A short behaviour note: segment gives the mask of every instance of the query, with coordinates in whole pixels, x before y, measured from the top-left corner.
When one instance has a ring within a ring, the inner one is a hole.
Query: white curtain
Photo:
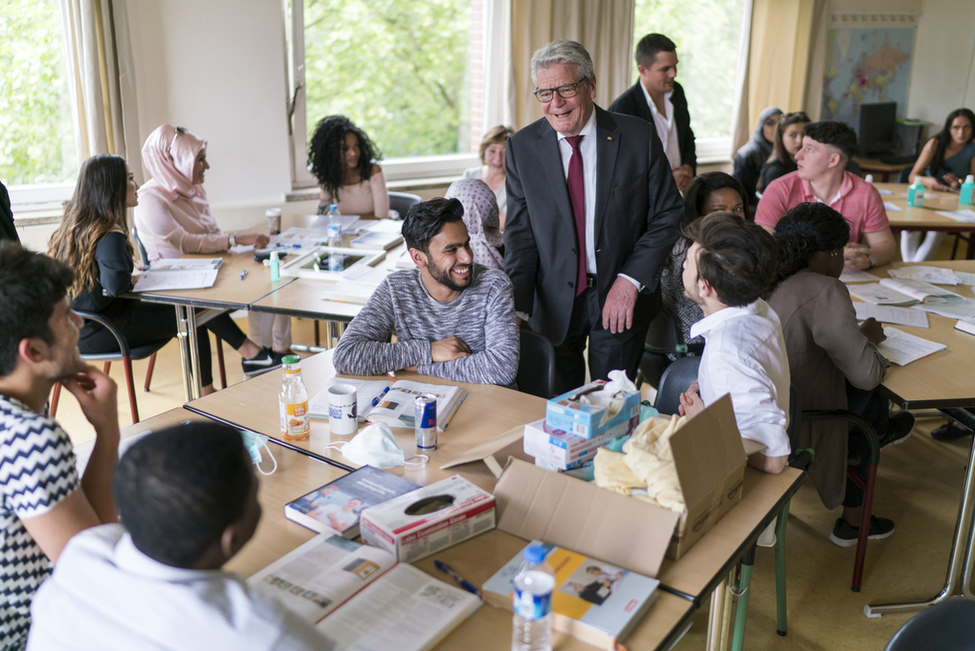
[[[111,0],[59,0],[66,52],[69,86],[72,98],[72,111],[79,138],[80,162],[96,154],[114,154],[124,156],[138,182],[142,181],[139,133],[135,107],[135,89],[132,61],[124,3]]]
[[[596,103],[605,108],[631,84],[631,63],[632,59],[635,0],[511,0],[511,81],[507,103],[512,116],[511,125],[518,129],[542,117],[541,105],[534,99],[529,65],[532,54],[540,47],[553,40],[568,39],[578,41],[587,49],[594,61],[596,80]]]

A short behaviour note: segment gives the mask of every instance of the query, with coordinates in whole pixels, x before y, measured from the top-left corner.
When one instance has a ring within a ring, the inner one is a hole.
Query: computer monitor
[[[860,105],[858,139],[860,154],[866,156],[872,156],[893,153],[897,147],[896,130],[896,102],[864,103]]]

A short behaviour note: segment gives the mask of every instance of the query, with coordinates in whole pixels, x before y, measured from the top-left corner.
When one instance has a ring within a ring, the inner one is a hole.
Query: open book
[[[444,431],[459,408],[468,395],[466,391],[456,386],[429,384],[400,380],[395,382],[358,380],[347,378],[335,378],[309,401],[309,416],[315,418],[328,418],[328,400],[327,387],[336,384],[349,384],[356,387],[357,397],[357,411],[360,421],[372,423],[382,422],[394,427],[414,428],[414,400],[421,395],[429,395],[437,398],[437,425],[439,431]]]
[[[850,285],[848,289],[852,295],[866,302],[881,305],[888,305],[907,306],[919,303],[923,304],[961,302],[965,299],[960,295],[923,281],[912,279],[897,279],[889,278],[883,279],[878,283]]]
[[[132,291],[139,292],[185,289],[207,288],[213,285],[217,277],[217,271],[223,263],[222,258],[184,258],[168,259],[164,258],[151,263],[150,269],[140,274]]]
[[[637,623],[656,598],[656,591],[660,581],[548,544],[546,560],[556,573],[556,586],[551,600],[553,628],[568,634],[592,645],[606,649],[615,649]],[[488,603],[512,610],[513,579],[522,563],[523,554],[520,552],[483,585],[482,594]]]
[[[359,544],[340,537],[321,534],[252,576],[248,581],[252,588],[275,597],[296,613],[312,623],[336,643],[335,650],[378,651],[393,649],[405,651],[424,651],[431,648],[478,608],[482,602],[477,596],[441,581],[410,565],[396,562],[393,555],[379,548]]]

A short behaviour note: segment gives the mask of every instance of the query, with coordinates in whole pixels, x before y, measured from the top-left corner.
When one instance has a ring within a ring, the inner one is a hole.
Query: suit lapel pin
[[[612,141],[612,137],[611,136],[607,136],[607,140]]]

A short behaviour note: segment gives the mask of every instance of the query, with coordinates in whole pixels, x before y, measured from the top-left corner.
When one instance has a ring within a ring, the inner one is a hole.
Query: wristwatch
[[[877,261],[876,257],[872,254],[868,254],[869,262],[870,263],[868,268],[873,268],[873,267],[877,266]]]
[[[233,247],[237,246],[236,235],[236,233],[229,233],[228,236],[229,248],[233,248]]]

